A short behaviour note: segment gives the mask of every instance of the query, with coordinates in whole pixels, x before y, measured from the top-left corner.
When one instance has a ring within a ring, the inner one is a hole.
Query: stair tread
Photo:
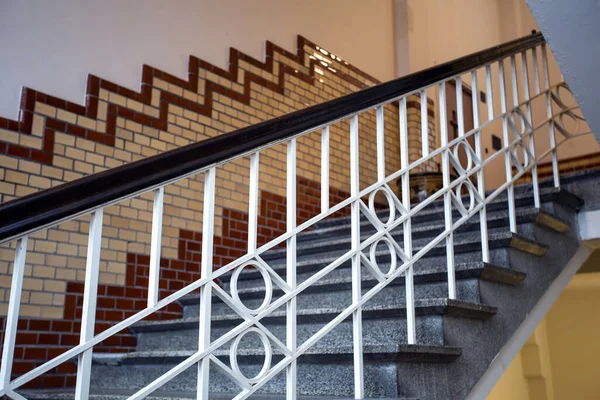
[[[302,273],[303,267],[310,267],[316,265],[328,264],[347,252],[348,251],[328,251],[324,257],[321,252],[312,254],[306,256],[306,259],[301,259],[296,262],[298,273]],[[494,231],[490,230],[488,233],[488,243],[490,243],[490,248],[507,247],[509,246],[514,234],[506,230],[500,230]],[[466,238],[454,237],[454,243],[455,253],[459,253],[464,250],[460,247],[467,247],[471,245],[480,245],[480,236],[478,233]],[[274,260],[265,260],[270,267],[276,271],[284,271],[286,267],[285,260],[279,259]],[[246,268],[239,276],[242,280],[247,275],[255,272]],[[431,249],[445,249],[445,242],[443,241]],[[423,246],[415,246],[412,251],[415,255]],[[430,253],[424,255],[421,259],[426,259],[432,255],[438,256],[438,254]],[[533,243],[539,243],[534,240],[527,238],[527,240]]]
[[[403,359],[408,361],[425,360],[434,360],[438,356],[442,362],[448,362],[462,355],[462,349],[458,347],[442,345],[413,344],[387,343],[385,344],[363,344],[363,354],[367,357],[378,358],[379,356],[389,359]],[[169,350],[167,351],[139,351],[127,353],[93,353],[94,364],[112,366],[127,364],[176,363],[197,353],[197,350]],[[309,348],[304,354],[308,356],[343,356],[352,358],[354,354],[354,345],[340,345],[335,347],[319,348]],[[264,356],[264,348],[238,348],[237,358]],[[210,354],[218,357],[229,357],[229,349],[218,349]],[[280,356],[274,347],[273,356]]]
[[[479,278],[500,283],[515,285],[523,281],[526,277],[525,273],[508,268],[480,261],[455,264],[455,274],[456,279],[462,279]],[[413,274],[415,283],[422,283],[443,281],[447,281],[447,265],[436,264],[432,266],[426,266],[415,268]],[[311,288],[319,288],[338,285],[351,284],[353,280],[349,277],[331,278],[324,277],[311,285]],[[239,288],[237,292],[240,297],[244,299],[244,296],[264,293],[265,289],[263,285],[259,286]],[[179,300],[180,304],[185,305],[196,304],[200,295],[197,292],[186,296]],[[370,274],[364,274],[362,281],[363,287],[372,283],[379,282]],[[389,285],[404,285],[404,280],[398,279]],[[274,286],[273,293],[283,292],[281,288]],[[384,269],[388,267],[388,263],[380,265]],[[255,277],[262,279],[257,272]]]
[[[577,211],[585,202],[582,198],[574,194],[563,188],[547,187],[540,187],[540,197],[543,202],[554,201],[564,202],[564,205],[572,206]],[[515,186],[515,195],[514,197],[516,202],[529,201],[533,204],[532,190],[530,184],[524,184]],[[418,214],[422,216],[443,213],[444,209],[443,200],[440,199],[433,202],[424,209]],[[506,207],[499,208],[498,211],[507,209],[507,198],[504,192],[492,200],[487,207],[498,205],[506,205]],[[349,220],[349,216],[330,218],[316,224],[322,226],[334,224]],[[492,191],[487,191],[485,195],[489,195]],[[539,185],[542,186],[542,181]]]
[[[443,298],[436,299],[421,299],[415,300],[416,315],[442,315],[447,313],[459,316],[478,319],[485,319],[496,314],[497,309],[493,306]],[[130,329],[136,333],[177,329],[198,328],[199,317],[180,319],[156,321],[142,321],[135,324]],[[363,318],[381,317],[381,312],[386,313],[383,317],[403,316],[406,309],[406,304],[396,304],[381,306],[369,306],[363,307]],[[304,317],[319,317],[324,318],[328,316],[333,317],[339,315],[346,308],[319,308],[298,310],[297,315],[300,320]],[[236,313],[232,313],[212,316],[212,321],[238,321],[243,319]],[[281,318],[287,315],[286,310],[272,312],[262,319],[263,323],[270,319]]]
[[[45,389],[43,390],[26,390],[22,391],[23,395],[30,400],[73,400],[75,392],[62,389],[55,390],[51,389]],[[136,392],[133,390],[116,390],[93,390],[89,397],[90,400],[119,400],[126,399]],[[145,399],[152,400],[197,399],[197,392],[168,391],[157,390]],[[355,398],[348,397],[326,396],[315,396],[299,395],[297,399],[306,400],[350,400]],[[285,400],[286,395],[266,394],[252,395],[252,399],[259,400]],[[210,393],[209,398],[215,400],[231,400],[232,394],[228,393]],[[416,398],[400,398],[394,397],[393,400],[419,400]],[[391,400],[393,399],[378,398],[375,400]],[[364,398],[368,400],[372,398]]]
[[[318,248],[325,246],[344,244],[351,243],[351,238],[349,234],[342,237],[333,236],[326,236],[309,240],[300,240],[301,236],[311,234],[315,235],[320,231],[314,230],[299,234],[298,237],[299,242],[297,246],[297,252],[304,250]],[[520,224],[534,221],[540,211],[533,208],[531,209],[521,209],[516,212],[517,217]],[[444,230],[444,223],[433,224],[429,223],[426,225],[412,227],[411,233],[429,231],[436,232],[441,229]],[[286,254],[286,247],[280,247],[268,251],[264,255],[270,258],[277,255]],[[473,217],[474,218],[463,223],[462,227],[471,225],[475,225],[479,226],[479,218]],[[491,221],[508,219],[508,214],[501,214],[493,218],[488,218],[488,225]],[[370,232],[366,234],[361,234],[361,241],[370,238],[374,233]],[[430,239],[431,237],[424,236],[417,239],[413,239],[414,242]],[[468,231],[455,232],[455,236],[462,234],[468,234],[473,233]],[[398,231],[391,234],[397,237],[402,237],[403,233]],[[438,235],[434,234],[432,237]]]

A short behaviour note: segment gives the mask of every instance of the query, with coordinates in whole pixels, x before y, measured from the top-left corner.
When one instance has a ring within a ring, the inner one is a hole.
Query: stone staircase
[[[523,185],[515,188],[519,235],[509,232],[505,195],[500,195],[488,207],[490,263],[481,262],[480,227],[478,217],[467,221],[454,235],[457,288],[457,300],[448,299],[446,256],[443,243],[435,247],[414,265],[417,345],[407,345],[404,279],[398,279],[375,296],[363,309],[364,372],[366,396],[370,398],[418,398],[423,400],[464,399],[502,347],[579,247],[576,213],[583,203],[581,198],[564,189],[556,190],[546,182],[541,187],[542,210],[533,208],[530,187]],[[125,354],[95,354],[91,380],[93,399],[119,399],[127,397],[197,351],[198,346],[199,302],[198,293],[182,298],[184,316],[181,320],[144,321],[134,325],[133,330],[138,336],[137,351]],[[315,399],[353,397],[353,352],[352,317],[343,322],[298,359],[298,389],[302,397]],[[298,298],[297,337],[299,346],[351,304],[351,269],[348,261],[308,288]],[[350,218],[344,217],[322,221],[314,229],[298,235],[298,284],[350,249]],[[414,254],[444,230],[443,205],[437,201],[412,219]],[[237,361],[244,376],[253,377],[263,367],[265,350],[257,335],[250,333],[238,344]],[[265,297],[264,277],[256,270],[247,268],[240,275],[238,286],[239,299],[250,309],[259,308]],[[152,399],[195,398],[197,370],[195,366],[183,372],[152,395]],[[244,320],[219,298],[213,297],[211,339],[217,339]],[[233,398],[241,388],[213,364],[210,375],[211,399]],[[260,320],[272,334],[285,344],[286,311],[284,306]],[[285,370],[267,383],[253,399],[285,398]],[[274,248],[262,258],[285,280],[286,256],[285,248]],[[73,394],[31,392],[28,399],[69,399]],[[386,248],[378,248],[376,258],[381,269],[385,274],[391,261]],[[362,290],[366,291],[378,282],[368,269],[363,267]],[[225,364],[230,364],[230,341],[214,354]],[[375,231],[366,217],[361,224],[361,235],[365,238]],[[272,367],[283,357],[274,345]],[[392,236],[401,244],[403,235],[401,225]],[[231,285],[229,276],[220,283],[227,293]],[[273,301],[284,293],[274,284]],[[386,218],[386,210],[381,210],[382,219]]]

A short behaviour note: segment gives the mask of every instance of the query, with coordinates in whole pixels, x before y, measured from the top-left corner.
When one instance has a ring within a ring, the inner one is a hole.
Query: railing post
[[[505,157],[505,168],[506,182],[509,183],[507,189],[508,207],[510,231],[517,234],[516,213],[514,199],[514,186],[512,182],[512,165],[510,153],[511,152],[510,145],[511,142],[509,137],[508,126],[507,105],[505,79],[504,66],[504,60],[500,60],[498,63],[499,69],[499,83],[500,95],[501,111],[503,114],[502,121],[503,137]]]
[[[473,119],[473,126],[475,130],[474,136],[475,138],[475,152],[478,159],[482,162],[483,160],[481,131],[479,130],[480,122],[478,92],[477,70],[473,70],[471,74],[472,97]],[[481,240],[482,262],[489,262],[489,249],[487,223],[487,212],[485,204],[484,204],[480,211],[480,226]],[[484,171],[482,167],[477,172],[477,188],[479,196],[485,202],[485,194]]]
[[[297,143],[295,137],[287,143],[287,180],[286,219],[287,231],[290,232],[296,228],[297,222],[297,205],[296,188],[297,180],[296,171],[297,151],[296,147]],[[297,350],[297,300],[295,296],[286,303],[286,345],[292,354]],[[292,235],[287,241],[286,260],[286,282],[293,291],[296,287],[296,260],[297,244],[296,235]],[[297,397],[297,361],[294,359],[286,369],[286,377],[287,381],[286,392],[286,400],[295,400]]]
[[[321,212],[324,213],[329,210],[329,147],[330,139],[329,126],[327,126],[322,129],[321,146]]]
[[[90,224],[88,241],[84,294],[81,326],[80,341],[81,345],[93,338],[95,325],[100,256],[102,240],[103,216],[103,209],[99,209],[92,214]],[[75,396],[75,400],[88,400],[89,394],[93,351],[92,347],[79,355],[78,362],[76,387]]]
[[[22,290],[24,275],[24,269],[26,257],[28,237],[25,236],[17,241],[16,245],[11,284],[8,311],[6,318],[2,358],[0,368],[0,390],[6,389],[10,382],[13,363],[14,352],[16,344],[16,339]]]
[[[162,227],[163,212],[164,192],[164,186],[163,186],[155,190],[154,194],[152,227],[150,257],[149,272],[148,307],[154,306],[157,302],[159,298],[160,263],[161,251]]]
[[[360,183],[359,178],[359,136],[358,115],[354,115],[350,121],[350,161],[351,169],[350,180],[351,196],[353,200],[351,204],[351,245],[352,251],[358,251],[360,244],[360,205],[358,196]],[[362,324],[362,308],[359,307],[353,314],[353,339],[354,365],[355,399],[364,399],[363,351]],[[359,253],[352,256],[352,300],[353,304],[360,302],[361,296],[361,262]]]
[[[456,299],[457,295],[456,288],[454,261],[454,254],[453,233],[452,229],[453,223],[452,195],[449,189],[450,185],[450,154],[451,150],[448,148],[442,152],[442,171],[443,187],[446,191],[444,194],[444,210],[445,230],[448,232],[446,236],[447,270],[448,278],[448,295],[450,299]],[[440,131],[441,146],[445,148],[448,144],[447,118],[446,105],[446,93],[445,88],[446,82],[441,82],[438,88],[439,97]]]
[[[542,65],[544,77],[544,87],[546,91],[546,104],[549,129],[549,135],[550,147],[552,150],[552,161],[554,185],[556,189],[560,187],[560,181],[558,159],[555,134],[554,129],[554,122],[552,118],[553,113],[552,108],[552,102],[550,90],[550,82],[548,61],[546,45],[545,43],[541,45],[542,59]]]
[[[203,215],[202,240],[201,269],[201,277],[211,277],[213,268],[214,213],[215,197],[216,167],[212,167],[205,173]],[[210,346],[212,292],[211,279],[200,288],[199,302],[200,306],[199,317],[199,351],[203,351]],[[197,400],[209,400],[209,380],[210,358],[207,356],[199,361],[198,365],[197,388]]]
[[[534,199],[534,207],[539,209],[541,206],[539,190],[536,153],[534,135],[532,131],[529,140],[529,151],[532,156],[532,167],[531,171],[532,179],[532,184]],[[531,102],[530,93],[528,68],[526,51],[522,52],[523,84],[524,89],[523,94],[525,99],[527,120],[530,127],[533,127],[533,122]],[[535,47],[531,50],[535,53]]]
[[[410,164],[408,146],[407,113],[407,103],[406,96],[400,99],[399,116],[400,138],[400,157],[401,169],[407,169],[401,176],[402,182],[402,202],[406,212],[410,212],[411,205],[410,198],[410,186],[408,165]],[[408,344],[416,344],[416,327],[415,310],[414,287],[414,268],[412,264],[406,271],[405,276],[406,305],[407,313],[407,340]],[[404,253],[408,259],[412,258],[412,237],[411,218],[407,218],[403,225]]]
[[[427,89],[423,89],[420,93],[421,120],[421,135],[422,145],[422,157],[427,157],[429,154],[429,143],[428,120],[428,104]]]

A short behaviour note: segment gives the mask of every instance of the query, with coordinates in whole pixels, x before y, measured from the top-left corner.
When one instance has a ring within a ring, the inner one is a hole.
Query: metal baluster
[[[428,120],[428,105],[427,90],[425,89],[420,92],[421,110],[421,127],[422,149],[422,157],[427,157],[429,154],[429,143]]]
[[[554,127],[554,122],[552,118],[553,113],[552,108],[552,101],[550,91],[550,82],[546,43],[541,45],[542,59],[542,65],[544,77],[544,87],[546,91],[546,100],[547,116],[549,120],[549,133],[550,147],[552,150],[552,161],[554,185],[556,189],[560,187],[560,182],[558,160]]]
[[[160,265],[161,251],[162,226],[164,195],[164,186],[154,191],[153,213],[153,217],[151,238],[150,261],[149,268],[148,307],[152,307],[158,302],[159,296]]]
[[[482,137],[480,129],[479,131],[480,121],[478,95],[478,89],[477,72],[475,69],[471,74],[472,96],[473,120],[473,126],[475,130],[474,139],[475,137],[475,153],[477,157],[481,162],[483,161],[482,142]],[[487,215],[486,206],[484,205],[480,211],[480,222],[481,242],[482,262],[489,262],[489,249],[487,223]],[[480,198],[485,201],[485,195],[484,172],[482,167],[477,172],[477,188]]]
[[[539,70],[537,54],[537,47],[535,47],[531,49],[532,53],[533,75],[534,73],[534,94],[537,95],[540,93],[539,74]]]
[[[329,209],[329,146],[330,140],[329,138],[330,134],[328,125],[322,129],[321,144],[321,212],[326,213]]]
[[[518,78],[516,70],[516,59],[514,55],[510,57],[511,74],[512,92],[513,102],[513,106],[516,107],[519,105],[518,86]]]
[[[251,253],[255,251],[257,247],[257,228],[258,214],[259,182],[259,169],[260,157],[259,152],[256,152],[251,155],[250,163],[249,188],[249,208],[248,231],[248,252]]]
[[[360,205],[358,197],[359,191],[359,138],[358,115],[354,115],[350,121],[350,158],[351,170],[350,179],[351,195],[354,199],[351,204],[351,246],[353,251],[358,250],[360,245]],[[353,314],[353,337],[354,367],[355,393],[355,399],[364,399],[363,362],[362,314],[362,308],[358,308]],[[352,299],[353,303],[358,303],[361,298],[361,264],[360,255],[357,254],[352,257]]]
[[[6,318],[2,358],[0,368],[0,389],[5,389],[10,383],[17,332],[22,289],[27,248],[28,237],[25,236],[17,240],[13,268],[10,292],[8,311]]]
[[[87,253],[84,294],[80,338],[80,344],[83,344],[94,337],[94,332],[96,315],[99,268],[102,239],[103,217],[103,209],[100,209],[91,214]],[[78,361],[75,400],[87,400],[89,395],[93,348],[90,348],[79,355]]]
[[[288,142],[287,149],[287,210],[286,215],[287,221],[287,231],[290,232],[296,228],[297,221],[296,186],[296,162],[297,158],[296,139],[294,138]],[[286,344],[292,354],[296,351],[297,345],[297,299],[294,297],[287,302],[286,309]],[[292,235],[287,241],[286,268],[286,279],[289,286],[293,291],[296,287],[296,280],[297,246],[296,235]],[[293,400],[297,398],[297,362],[295,359],[286,369],[287,384],[286,391],[286,399]]]
[[[463,138],[464,134],[464,127],[463,92],[462,78],[460,76],[455,79],[456,83],[456,94],[457,114],[458,136]]]
[[[449,299],[456,299],[456,287],[454,263],[454,251],[452,226],[453,224],[451,192],[449,190],[444,193],[444,206],[445,230],[449,232],[446,238],[447,265],[448,283]],[[447,122],[445,82],[439,84],[438,90],[439,94],[440,131],[441,147],[447,147],[448,143],[448,137]],[[448,148],[442,152],[442,162],[443,184],[444,190],[450,186],[450,149]]]
[[[512,182],[512,165],[510,155],[511,150],[509,146],[510,140],[508,133],[508,125],[507,116],[503,115],[502,119],[505,159],[505,164],[506,182]],[[507,186],[508,205],[510,232],[517,233],[516,214],[514,200],[514,187],[512,183]],[[504,68],[504,61],[501,59],[498,63],[499,69],[499,79],[501,111],[504,115],[507,110],[507,105],[505,81]]]
[[[491,70],[491,65],[487,65],[485,68],[486,76],[486,90],[487,94],[486,98],[487,102],[488,120],[491,121],[494,119],[493,95],[492,75]]]
[[[535,144],[533,131],[529,138],[529,151],[532,156],[532,167],[531,171],[534,201],[534,205],[537,209],[541,207],[539,191],[537,165]],[[533,122],[529,82],[527,59],[526,51],[521,53],[522,58],[523,78],[523,83],[524,89],[523,93],[526,104],[526,113],[528,122],[530,127],[533,127]]]
[[[212,167],[205,173],[203,215],[202,240],[201,269],[201,277],[211,277],[213,269],[213,252],[215,197],[216,168]],[[212,292],[211,279],[200,288],[200,298],[198,350],[201,352],[207,349],[210,345],[212,298]],[[209,400],[209,381],[210,359],[207,355],[198,363],[197,396],[198,400]]]
[[[385,142],[384,119],[384,111],[383,106],[379,106],[376,110],[376,130],[377,152],[377,178],[378,182],[382,182],[385,178]]]
[[[410,198],[410,184],[409,180],[410,174],[407,168],[409,164],[407,121],[407,101],[405,96],[400,101],[399,113],[400,131],[400,155],[401,169],[407,169],[401,176],[402,182],[402,202],[406,211],[409,212],[411,207]],[[415,302],[414,295],[414,269],[412,265],[406,270],[405,279],[407,320],[407,338],[408,344],[416,344],[416,338]],[[404,251],[409,260],[412,256],[412,240],[411,217],[404,222],[403,230],[404,242]]]

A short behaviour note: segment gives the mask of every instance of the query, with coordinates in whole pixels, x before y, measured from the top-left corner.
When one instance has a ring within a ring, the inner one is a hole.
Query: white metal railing
[[[353,324],[354,390],[356,398],[364,398],[362,324],[362,307],[395,279],[405,279],[408,344],[416,343],[415,306],[413,275],[415,263],[440,244],[446,247],[449,298],[456,298],[454,231],[472,217],[479,216],[482,260],[489,261],[486,205],[506,191],[511,232],[518,232],[515,204],[514,184],[526,173],[532,174],[534,206],[541,207],[536,165],[546,156],[551,156],[554,173],[554,186],[559,186],[556,132],[565,140],[585,132],[574,132],[564,118],[581,119],[576,104],[568,105],[561,96],[569,89],[563,82],[551,83],[545,44],[541,45],[417,90],[376,106],[377,181],[365,188],[360,188],[359,143],[359,119],[364,111],[349,116],[350,197],[333,206],[329,203],[329,125],[321,127],[321,213],[298,225],[296,221],[296,137],[287,140],[287,231],[259,247],[257,238],[259,194],[260,149],[250,155],[249,194],[248,249],[245,255],[217,270],[213,270],[216,164],[199,172],[205,175],[203,213],[201,278],[163,299],[159,299],[159,286],[163,207],[165,186],[150,189],[154,196],[147,308],[95,336],[94,329],[104,206],[91,210],[80,344],[15,379],[11,378],[28,236],[16,238],[15,257],[0,375],[0,394],[16,399],[25,398],[16,392],[24,385],[62,363],[78,357],[76,400],[86,399],[89,394],[93,346],[196,290],[200,290],[199,332],[198,351],[128,398],[133,400],[145,397],[190,367],[198,366],[198,399],[209,399],[209,369],[219,368],[241,386],[236,399],[248,398],[280,372],[285,371],[287,399],[295,399],[297,392],[297,360],[325,335],[351,315]],[[351,263],[352,303],[301,345],[297,343],[297,296],[346,262]],[[304,281],[297,282],[297,235],[346,207],[351,209],[351,248]],[[410,172],[423,164],[441,157],[443,187],[421,203],[410,203]],[[413,249],[411,219],[438,200],[443,201],[444,230],[422,247]],[[401,169],[386,175],[383,107],[398,101]],[[237,363],[237,350],[242,337],[251,332],[258,334],[264,347],[265,360],[262,370],[254,377],[246,377]],[[265,283],[265,299],[256,310],[246,307],[237,293],[237,283],[241,270],[250,265],[260,271]],[[421,99],[422,157],[409,162],[407,108],[407,97],[417,93]],[[244,320],[219,338],[211,340],[212,296],[217,296]],[[435,150],[428,147],[427,92],[437,92],[441,146]],[[458,137],[451,140],[446,127],[446,83],[451,80],[456,82],[458,121]],[[286,340],[282,341],[265,328],[261,320],[283,305],[286,311]],[[506,179],[497,189],[486,193],[484,168],[502,158],[504,162]],[[483,135],[496,121],[502,124],[503,147],[488,157],[484,157]],[[266,252],[282,244],[286,246],[286,277],[282,277],[262,258]],[[388,272],[381,271],[376,258],[376,248],[381,242],[388,250],[391,262]],[[484,78],[487,101],[487,118],[483,122],[480,117],[479,81]],[[361,272],[364,267],[376,277],[377,284],[367,291],[361,288]],[[388,217],[380,219],[375,208],[375,196],[388,201]],[[361,215],[365,215],[376,230],[365,239],[361,234]],[[216,351],[231,340],[229,365],[215,355]],[[473,129],[465,132],[464,110],[469,106],[473,111]],[[506,85],[505,62],[509,62],[512,102],[509,106]],[[472,104],[463,104],[462,89],[468,82],[472,90]],[[215,279],[230,275],[230,293],[215,283]],[[402,196],[398,197],[389,186],[396,178],[401,180]],[[392,231],[403,225],[403,245],[392,236]],[[272,296],[273,286],[281,288],[285,294],[275,300]],[[284,357],[273,366],[272,357],[275,351]],[[541,50],[542,78],[541,85],[537,55]],[[535,115],[537,100],[541,102],[543,115]],[[544,136],[550,145],[541,151],[539,144]],[[459,153],[462,149],[466,157],[466,165],[462,165]],[[529,75],[528,64],[533,67],[533,83]],[[494,106],[494,101],[500,101],[500,112]],[[458,210],[458,220],[453,217],[453,210]]]

